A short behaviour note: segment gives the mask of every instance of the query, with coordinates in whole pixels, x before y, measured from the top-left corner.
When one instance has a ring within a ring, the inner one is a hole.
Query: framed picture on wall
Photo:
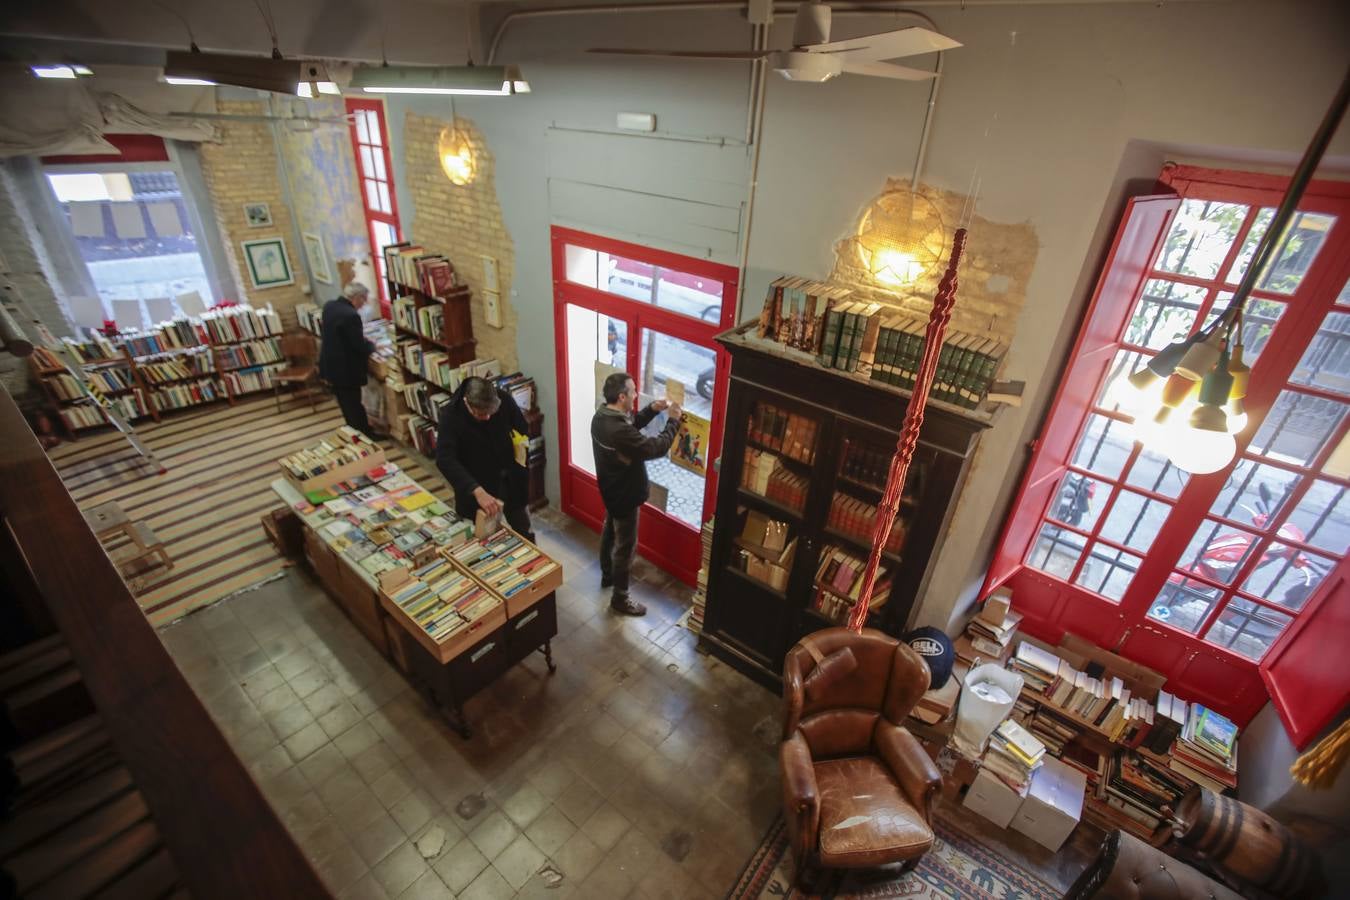
[[[305,252],[310,268],[311,273],[316,280],[326,284],[333,284],[333,278],[329,267],[329,263],[321,236],[310,233],[303,233],[302,238]]]
[[[255,289],[265,289],[294,283],[293,274],[282,237],[271,238],[241,242],[241,244],[252,284]]]
[[[268,204],[261,202],[245,203],[243,207],[246,224],[252,228],[269,226],[273,224]]]

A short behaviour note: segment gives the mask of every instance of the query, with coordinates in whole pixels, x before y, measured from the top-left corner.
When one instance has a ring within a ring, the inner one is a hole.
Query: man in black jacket
[[[361,397],[361,390],[367,381],[367,359],[374,349],[374,345],[364,337],[362,318],[359,311],[369,298],[368,288],[354,280],[343,288],[343,296],[325,304],[322,311],[321,327],[322,339],[319,360],[319,376],[329,383],[347,424],[370,437],[374,438]]]
[[[504,511],[505,520],[516,531],[533,542],[534,538],[527,509],[528,490],[527,469],[517,461],[512,433],[528,434],[528,427],[523,415],[511,395],[477,376],[466,379],[439,415],[435,463],[454,489],[457,515],[472,522],[480,509],[489,515]]]
[[[650,493],[645,461],[665,456],[677,432],[682,416],[680,407],[659,399],[632,416],[637,397],[634,380],[625,373],[614,373],[607,378],[602,389],[605,404],[599,408],[592,419],[591,432],[598,485],[606,511],[600,549],[602,588],[612,586],[611,609],[622,614],[640,616],[646,614],[646,607],[628,597],[631,565],[637,542],[639,511]],[[640,430],[661,412],[668,409],[669,419],[659,435],[646,438]]]

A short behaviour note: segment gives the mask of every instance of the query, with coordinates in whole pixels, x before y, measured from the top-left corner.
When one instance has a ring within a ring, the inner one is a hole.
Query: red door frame
[[[354,119],[348,122],[360,197],[366,222],[367,237],[371,247],[371,265],[376,279],[382,314],[386,317],[391,316],[390,301],[386,279],[379,277],[382,248],[377,243],[374,232],[374,223],[379,222],[391,226],[401,241],[402,235],[395,186],[389,135],[383,101],[379,99],[357,98],[344,98],[345,108],[348,115],[359,110],[374,112],[379,122],[386,177],[383,181],[387,184],[390,202],[390,213],[370,207],[365,185],[366,178],[381,181],[372,174],[366,173],[362,167],[358,132]]]
[[[571,464],[569,386],[566,340],[566,307],[573,304],[628,323],[626,369],[640,381],[641,331],[652,330],[716,351],[711,430],[707,459],[718,460],[721,450],[730,358],[711,338],[734,325],[739,278],[736,268],[557,226],[551,228],[559,428],[561,509],[597,532],[602,528],[604,512],[594,476]],[[570,244],[717,281],[722,284],[721,320],[715,324],[696,320],[688,316],[566,280],[565,247]],[[639,553],[686,584],[695,585],[701,557],[699,530],[647,504],[640,513]],[[717,473],[710,464],[705,483],[703,522],[715,507]]]
[[[1298,209],[1333,214],[1338,218],[1328,241],[1294,295],[1267,295],[1288,304],[1258,361],[1246,403],[1252,421],[1240,436],[1234,464],[1211,476],[1191,476],[1119,604],[1023,564],[1084,427],[1127,320],[1149,276],[1179,199],[1211,199],[1265,207],[1277,206],[1289,179],[1278,176],[1175,166],[1165,170],[1160,180],[1177,196],[1133,199],[1117,234],[1042,431],[1003,530],[984,588],[985,593],[1004,583],[1012,587],[1027,631],[1053,643],[1070,631],[1167,675],[1170,689],[1212,706],[1244,726],[1267,700],[1260,669],[1281,654],[1348,571],[1344,558],[1259,663],[1228,649],[1205,642],[1201,636],[1219,611],[1217,605],[1193,635],[1147,618],[1148,607],[1192,537],[1184,526],[1202,521],[1332,305],[1306,302],[1306,298],[1335,296],[1350,275],[1350,258],[1338,258],[1335,248],[1350,227],[1350,184],[1314,181]],[[1146,212],[1139,204],[1155,206],[1146,219],[1131,220],[1131,212]],[[1150,248],[1141,268],[1136,264],[1144,247]],[[1127,224],[1139,225],[1132,236]],[[1092,533],[1101,529],[1103,514]]]

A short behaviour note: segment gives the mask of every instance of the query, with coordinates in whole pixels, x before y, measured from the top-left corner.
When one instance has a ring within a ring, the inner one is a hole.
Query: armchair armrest
[[[808,859],[817,845],[820,811],[820,805],[813,762],[808,744],[800,732],[796,732],[780,744],[780,766],[784,812],[792,849],[798,861]]]
[[[942,785],[942,777],[936,766],[914,736],[904,727],[895,725],[883,719],[875,726],[874,741],[878,754],[889,768],[912,805],[930,822],[933,802]]]

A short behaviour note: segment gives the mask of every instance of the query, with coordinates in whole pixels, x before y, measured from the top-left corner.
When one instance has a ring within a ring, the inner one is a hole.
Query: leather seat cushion
[[[855,757],[816,762],[815,769],[820,806],[819,842],[821,863],[828,867],[869,867],[917,857],[929,849],[934,839],[933,832],[907,799],[887,767],[875,757]]]

